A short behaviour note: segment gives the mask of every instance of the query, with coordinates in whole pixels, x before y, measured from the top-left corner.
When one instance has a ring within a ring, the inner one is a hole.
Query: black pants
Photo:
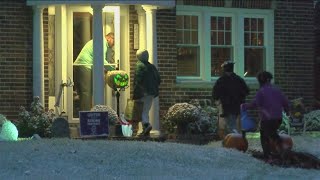
[[[277,131],[280,126],[282,122],[282,119],[274,119],[272,120],[261,121],[260,124],[260,139],[263,151],[265,158],[267,158],[271,155],[270,144],[271,146],[271,141],[275,142],[275,143],[280,145],[281,144],[281,140],[279,135]]]
[[[75,74],[74,78],[75,84],[77,88],[77,91],[79,95],[80,107],[80,111],[89,111],[92,107],[92,70],[84,66],[78,65],[80,66],[75,66]]]

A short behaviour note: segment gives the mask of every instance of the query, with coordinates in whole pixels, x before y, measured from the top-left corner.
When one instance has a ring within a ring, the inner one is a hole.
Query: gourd
[[[244,135],[237,133],[231,133],[226,135],[222,142],[223,147],[227,148],[231,148],[236,149],[240,151],[246,152],[248,148],[248,142]]]
[[[105,77],[106,82],[110,88],[111,87],[113,89],[121,88],[125,88],[127,87],[129,82],[129,78],[128,74],[124,71],[120,70],[115,70],[113,71],[108,71]]]

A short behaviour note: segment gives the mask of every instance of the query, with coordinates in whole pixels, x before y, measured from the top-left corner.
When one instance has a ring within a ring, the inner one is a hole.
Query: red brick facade
[[[315,101],[315,84],[317,84],[314,77],[314,27],[313,29],[314,6],[312,0],[279,0],[275,1],[263,0],[256,0],[256,4],[251,0],[248,0],[230,4],[234,7],[249,8],[274,9],[274,27],[275,37],[274,41],[275,83],[283,89],[290,99],[302,96],[306,99],[308,105]],[[33,19],[32,8],[26,5],[26,0],[4,0],[0,2],[0,34],[1,40],[0,53],[0,95],[1,99],[0,106],[0,113],[5,115],[9,118],[16,118],[18,114],[20,106],[28,106],[32,100],[32,33]],[[176,83],[177,66],[176,59],[176,9],[167,10],[163,9],[158,9],[157,15],[158,66],[162,79],[162,84],[160,88],[160,120],[171,105],[180,102],[186,102],[193,98],[204,99],[211,99],[212,84],[188,86]],[[133,25],[138,22],[138,17],[134,6],[130,6],[129,30],[130,34],[130,77],[133,78],[134,66],[136,62],[135,51],[133,48]],[[47,34],[48,30],[47,25],[47,11],[45,8],[44,14],[45,86],[45,95],[47,104],[48,98],[47,47]],[[211,4],[207,4],[208,1],[185,0],[185,3],[196,5],[216,6],[221,7],[225,6],[224,1],[219,0],[211,1]],[[253,89],[250,98],[255,92]],[[319,93],[319,84],[317,92]],[[319,79],[319,73],[317,77]]]
[[[32,8],[26,6],[26,2],[22,0],[16,1],[4,0],[0,2],[0,37],[1,41],[0,50],[0,113],[5,115],[9,118],[16,117],[20,106],[24,106],[31,103],[32,97],[32,32],[33,34],[32,23],[33,17]]]
[[[313,16],[314,18],[313,1],[295,0],[288,1],[277,1],[275,12],[275,20],[274,24],[275,30],[275,50],[274,48],[275,56],[275,83],[281,87],[288,96],[290,98],[295,98],[300,96],[304,97],[307,103],[309,104],[314,102],[314,64],[313,57],[314,53],[313,49],[314,45]]]
[[[280,1],[260,0],[254,1],[250,0],[233,1],[232,6],[233,7],[267,9],[273,8],[275,13],[274,27],[275,37],[274,42],[275,80],[275,84],[281,88],[285,92],[289,99],[297,98],[301,96],[305,98],[306,104],[310,105],[314,103],[315,99],[314,86],[315,82],[314,73],[313,49],[314,45],[313,18],[313,1],[294,0]],[[157,25],[158,35],[158,51],[159,69],[164,80],[161,88],[160,99],[160,108],[161,106],[160,118],[166,112],[169,107],[178,102],[187,102],[191,99],[195,98],[204,99],[211,99],[211,95],[212,85],[207,84],[195,86],[187,86],[175,83],[176,73],[176,51],[174,39],[175,39],[175,11],[162,10],[164,11],[158,11],[157,17],[158,17]],[[183,0],[185,5],[200,5],[221,7],[227,5],[223,1],[217,0],[209,2],[210,1]],[[249,98],[250,100],[257,91],[252,88]]]
[[[320,3],[319,1],[316,5],[315,3],[315,16],[314,20],[315,24],[315,85],[316,91],[317,107],[320,108]]]

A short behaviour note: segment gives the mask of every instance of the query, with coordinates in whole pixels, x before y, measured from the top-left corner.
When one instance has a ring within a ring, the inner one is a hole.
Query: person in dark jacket
[[[143,130],[140,136],[149,136],[152,128],[149,121],[149,111],[151,107],[154,98],[158,96],[159,94],[159,86],[161,82],[160,76],[158,71],[156,67],[152,64],[148,62],[149,56],[148,51],[146,50],[138,50],[136,54],[138,61],[136,65],[133,86],[133,99],[135,100],[139,100],[143,101],[144,105],[143,104],[142,119],[142,124]]]
[[[260,138],[263,151],[265,158],[269,159],[271,158],[270,145],[271,141],[276,142],[277,146],[281,148],[281,141],[280,137],[277,132],[277,131],[280,126],[282,122],[282,112],[289,113],[289,103],[287,98],[280,89],[272,85],[271,81],[273,77],[271,73],[266,71],[262,71],[257,76],[257,80],[259,81],[260,87],[255,97],[251,103],[245,103],[241,105],[241,109],[245,109],[243,110],[254,108],[258,108],[259,112],[260,122]]]
[[[222,107],[222,112],[219,112],[220,116],[224,118],[225,125],[223,134],[223,138],[226,134],[231,133],[236,130],[236,131],[240,132],[241,129],[240,124],[240,117],[239,119],[240,111],[240,105],[245,102],[245,98],[249,93],[249,89],[244,80],[239,76],[233,72],[234,62],[232,61],[225,61],[221,66],[223,69],[223,73],[221,77],[217,80],[213,88],[212,94],[213,100],[220,102]]]

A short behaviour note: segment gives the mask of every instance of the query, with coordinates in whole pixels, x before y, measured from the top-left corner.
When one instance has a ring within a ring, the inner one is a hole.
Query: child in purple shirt
[[[281,141],[280,137],[277,132],[277,131],[280,126],[282,122],[282,113],[284,110],[288,115],[289,105],[288,100],[285,95],[281,91],[281,90],[271,84],[271,80],[273,77],[271,73],[264,71],[258,74],[257,79],[260,85],[260,88],[256,94],[255,99],[250,103],[245,103],[241,105],[241,109],[245,110],[253,108],[258,108],[259,112],[260,122],[260,137],[261,143],[265,158],[271,158],[270,145],[271,140],[277,143],[281,148]]]

